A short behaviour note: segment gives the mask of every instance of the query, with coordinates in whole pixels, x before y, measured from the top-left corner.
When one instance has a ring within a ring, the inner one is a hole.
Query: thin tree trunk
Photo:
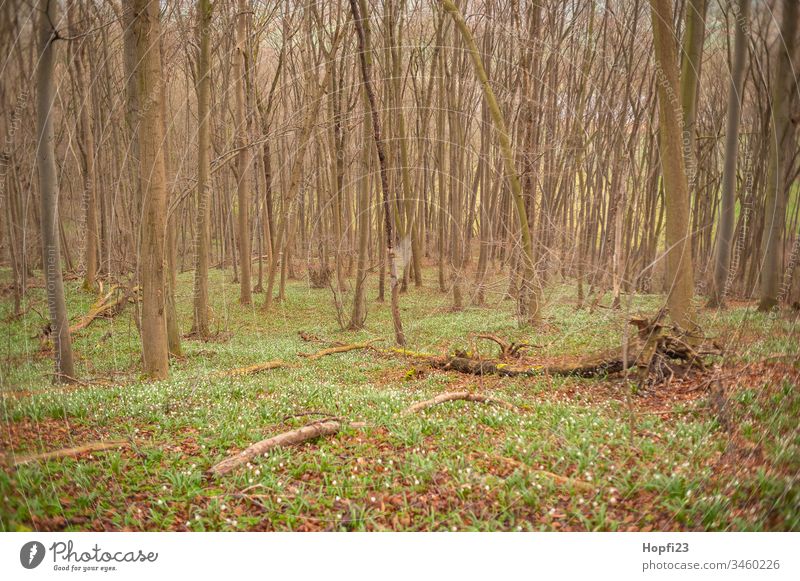
[[[79,104],[78,119],[80,137],[78,141],[82,164],[85,241],[84,253],[85,270],[83,288],[88,291],[95,291],[98,265],[98,232],[94,153],[94,138],[89,114],[90,110],[90,101],[87,88],[91,86],[86,77],[84,69],[84,60],[87,46],[71,40],[70,46],[74,72],[76,99]],[[77,2],[71,1],[68,6],[68,14],[70,29],[77,33],[75,25],[79,18]]]
[[[210,0],[198,0],[198,23],[199,45],[197,72],[198,133],[197,225],[195,248],[195,267],[193,313],[193,332],[203,339],[210,335],[209,320],[209,297],[208,280],[211,245],[210,152],[211,143],[210,130],[210,97],[211,85],[210,32],[212,9]]]
[[[393,217],[391,211],[391,193],[389,189],[388,171],[385,147],[381,134],[380,117],[371,77],[371,63],[366,57],[366,51],[370,49],[366,44],[365,28],[369,26],[366,14],[362,17],[360,13],[362,8],[366,11],[366,0],[360,0],[363,7],[358,6],[359,0],[350,0],[350,6],[357,34],[361,67],[365,90],[367,94],[372,122],[373,135],[378,155],[384,212],[384,221],[386,233],[386,254],[388,258],[391,284],[391,310],[396,342],[400,345],[405,345],[405,338],[400,317],[399,300],[399,286],[393,236]]]
[[[368,261],[368,241],[370,225],[370,174],[372,154],[370,128],[368,123],[364,122],[362,129],[362,174],[359,181],[359,187],[357,211],[358,239],[358,254],[352,313],[348,329],[355,330],[363,328],[367,316],[366,299],[366,285]],[[365,26],[365,47],[371,47],[371,41],[369,28]],[[362,91],[364,106],[365,111],[369,109],[369,103],[366,91]],[[370,50],[365,54],[365,58],[371,65],[372,55]]]
[[[250,173],[251,151],[248,145],[245,90],[247,17],[248,13],[247,0],[239,0],[238,4],[236,49],[234,73],[235,87],[236,141],[238,149],[237,158],[238,235],[240,268],[240,304],[250,306],[252,299],[251,264],[252,260],[249,213],[250,209]]]
[[[796,91],[795,76],[792,72],[792,67],[799,15],[798,14],[799,0],[784,0],[780,39],[781,43],[775,69],[772,103],[772,118],[774,133],[769,132],[769,150],[764,221],[761,246],[763,255],[760,277],[760,299],[758,307],[759,311],[769,311],[776,307],[781,299],[779,286],[783,264],[783,235],[786,217],[787,166],[791,161],[794,150],[792,123],[790,108],[792,92]]]
[[[58,22],[57,3],[51,0],[40,0],[38,51],[39,55],[37,70],[37,161],[41,202],[42,256],[45,277],[51,329],[54,345],[56,381],[70,381],[75,378],[75,372],[63,283],[59,234],[59,189],[57,177],[53,123],[55,112],[54,67],[55,61],[54,44],[57,34],[53,24]]]
[[[515,157],[504,119],[483,66],[479,51],[462,15],[452,0],[442,0],[443,8],[453,19],[470,53],[476,74],[482,86],[484,97],[487,101],[494,124],[497,129],[506,172],[510,185],[522,239],[523,265],[522,292],[519,293],[518,308],[521,322],[535,325],[540,322],[541,291],[535,278],[533,263],[533,248],[525,203],[518,174],[515,167]]]
[[[713,279],[709,307],[723,307],[727,295],[735,215],[735,198],[736,174],[741,107],[743,98],[744,77],[748,46],[746,32],[749,25],[750,0],[739,0],[738,8],[735,12],[735,26],[734,57],[732,65],[728,106],[724,165],[722,181],[722,192],[717,237],[717,244]]]

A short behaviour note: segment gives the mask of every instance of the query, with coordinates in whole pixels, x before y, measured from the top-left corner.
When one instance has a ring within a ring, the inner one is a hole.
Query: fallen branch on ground
[[[115,285],[111,289],[108,293],[96,301],[85,315],[74,324],[70,326],[70,333],[74,333],[86,328],[93,323],[96,318],[103,316],[113,316],[119,313],[127,302],[139,291],[137,286],[129,292],[125,289]]]
[[[128,446],[130,442],[124,441],[103,441],[99,442],[95,442],[76,447],[29,455],[15,456],[13,460],[13,465],[17,466],[33,462],[40,461],[77,456],[86,453],[96,452]]]
[[[715,342],[708,343],[704,337],[683,330],[676,326],[668,327],[659,323],[665,312],[661,311],[651,319],[641,317],[631,319],[630,323],[640,329],[630,345],[627,356],[619,349],[596,355],[572,365],[530,365],[526,367],[504,363],[497,360],[475,358],[472,354],[458,351],[452,356],[440,356],[396,348],[374,349],[380,353],[387,355],[397,355],[422,361],[434,368],[447,371],[451,370],[470,375],[496,375],[510,377],[531,377],[547,375],[580,377],[587,378],[615,374],[634,367],[639,368],[639,378],[653,384],[659,384],[670,380],[676,373],[683,374],[693,369],[706,370],[705,358],[721,354],[722,350]],[[510,355],[513,344],[491,335],[478,335],[494,341],[501,347],[501,359],[505,351]]]
[[[489,396],[467,392],[446,392],[437,396],[432,399],[419,402],[409,407],[402,412],[401,415],[408,415],[445,402],[454,401],[468,401],[499,405],[512,411],[519,412],[518,408],[512,404],[503,400]]]
[[[499,359],[503,360],[512,359],[519,359],[523,353],[520,352],[533,346],[525,342],[517,343],[513,341],[508,342],[495,335],[486,333],[477,334],[477,338],[486,339],[494,342],[499,346],[500,350]]]
[[[256,374],[264,371],[288,366],[288,364],[280,359],[268,362],[229,370],[223,370],[213,374],[213,377],[238,377]]]
[[[347,424],[338,419],[328,419],[309,424],[301,428],[285,432],[253,444],[241,452],[218,463],[208,470],[208,474],[215,476],[221,476],[248,462],[254,458],[274,448],[295,445],[323,436],[335,435],[345,425],[358,428],[366,426],[361,421]]]
[[[572,487],[578,490],[589,492],[593,492],[594,488],[590,483],[550,472],[545,470],[535,469],[522,462],[512,458],[505,457],[501,457],[502,460],[535,476],[543,476],[559,484]]]
[[[372,344],[380,340],[381,339],[374,339],[366,342],[349,344],[337,346],[321,350],[313,354],[306,354],[300,353],[300,357],[305,357],[311,360],[316,360],[328,355],[352,351],[355,350],[371,348]]]
[[[512,366],[508,364],[467,357],[463,354],[450,357],[431,356],[423,357],[417,353],[409,356],[418,359],[424,359],[431,367],[446,371],[450,370],[470,375],[496,375],[508,377],[529,377],[549,375],[588,377],[619,372],[623,370],[623,362],[621,357],[595,358],[573,366],[534,366],[522,368]],[[635,366],[635,361],[632,357],[628,363],[628,367]]]
[[[302,330],[297,332],[301,339],[306,342],[323,342],[320,338],[314,334]]]

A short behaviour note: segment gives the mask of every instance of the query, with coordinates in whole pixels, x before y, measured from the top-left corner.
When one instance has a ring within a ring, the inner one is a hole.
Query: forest
[[[800,0],[4,0],[0,13],[0,531],[800,531],[800,203]]]

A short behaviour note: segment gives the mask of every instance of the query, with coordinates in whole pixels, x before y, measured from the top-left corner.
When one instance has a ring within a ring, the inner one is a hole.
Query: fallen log
[[[75,447],[62,449],[36,454],[14,456],[13,461],[13,466],[18,466],[38,461],[45,461],[54,459],[78,456],[82,454],[107,450],[128,446],[129,441],[102,441],[100,442],[94,442]]]
[[[253,444],[244,450],[216,464],[207,471],[210,476],[220,476],[229,472],[274,448],[296,445],[323,436],[335,435],[345,425],[358,428],[366,426],[363,422],[344,423],[338,419],[328,419],[309,424],[301,428],[282,433]]]
[[[457,355],[452,357],[432,357],[427,361],[432,367],[442,370],[451,370],[470,375],[496,375],[513,377],[520,376],[525,376],[533,373],[529,370],[512,369],[509,365],[501,363],[497,363],[487,360],[475,359]]]
[[[282,360],[275,360],[267,362],[229,370],[224,370],[214,373],[211,377],[238,377],[256,374],[264,371],[288,366],[288,364]]]
[[[591,377],[619,372],[624,369],[624,363],[621,357],[613,356],[606,359],[598,358],[572,366],[533,366],[525,368],[513,367],[507,364],[458,356],[452,357],[432,357],[428,362],[432,367],[442,370],[451,370],[470,375],[496,375],[508,377],[530,377],[548,375],[584,377]],[[631,358],[628,362],[628,367],[635,366],[635,359]]]
[[[629,322],[640,329],[624,358],[622,348],[597,355],[572,365],[535,365],[524,367],[501,362],[496,360],[475,358],[472,354],[458,351],[452,356],[441,356],[396,348],[375,349],[380,353],[388,355],[397,355],[421,361],[436,369],[459,372],[470,375],[496,375],[508,377],[565,376],[588,378],[615,374],[638,366],[640,379],[650,378],[653,384],[662,383],[675,374],[676,370],[687,371],[693,368],[705,370],[704,357],[722,354],[721,348],[713,342],[709,344],[704,337],[692,334],[676,326],[668,327],[659,322],[665,316],[662,309],[651,320],[643,317],[632,318]],[[501,349],[501,357],[514,357],[511,343],[488,334],[478,336],[497,342]],[[671,361],[681,362],[678,366]]]
[[[370,348],[374,342],[380,341],[376,339],[365,342],[349,344],[336,346],[324,349],[312,354],[299,353],[298,356],[305,357],[310,360],[316,360],[328,355],[329,355],[357,350]]]
[[[452,401],[468,401],[498,405],[512,411],[518,412],[519,408],[510,403],[500,399],[489,396],[467,392],[445,392],[431,399],[416,403],[403,411],[400,415],[409,415],[442,403]]]

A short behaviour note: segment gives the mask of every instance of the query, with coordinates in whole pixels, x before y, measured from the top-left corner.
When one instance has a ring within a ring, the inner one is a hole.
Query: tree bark
[[[37,162],[41,204],[42,257],[50,319],[50,326],[55,349],[55,368],[57,381],[69,381],[75,377],[75,372],[63,284],[59,230],[59,191],[55,153],[53,118],[55,111],[54,68],[55,60],[54,43],[58,35],[53,24],[59,22],[57,12],[58,3],[51,0],[40,0],[38,49],[39,55],[37,70]]]
[[[88,91],[89,83],[84,70],[84,59],[86,55],[86,46],[76,41],[70,41],[71,56],[74,69],[74,87],[78,109],[79,138],[78,143],[81,156],[82,166],[85,239],[84,255],[85,269],[83,288],[91,292],[95,291],[98,265],[98,230],[94,151],[94,139],[90,117],[90,101]],[[70,29],[74,34],[78,32],[74,26],[79,18],[77,2],[71,1],[68,6],[68,14]]]
[[[717,250],[714,265],[714,272],[709,307],[723,307],[728,290],[728,283],[735,217],[736,173],[741,109],[743,98],[744,77],[748,46],[746,32],[749,20],[750,0],[739,0],[738,7],[734,14],[735,26],[734,55],[731,72],[727,119],[727,126],[721,200],[717,236]]]
[[[760,277],[760,292],[759,311],[770,311],[778,305],[780,299],[779,294],[780,277],[783,266],[783,235],[786,218],[787,166],[791,161],[794,150],[792,121],[790,113],[790,107],[792,92],[796,91],[795,76],[792,72],[792,67],[798,23],[798,0],[784,0],[779,47],[775,71],[772,101],[772,118],[774,133],[770,132],[764,223],[761,246],[763,255]]]
[[[135,0],[134,28],[137,62],[136,73],[138,94],[143,105],[139,123],[140,181],[143,198],[140,257],[142,304],[141,331],[145,374],[152,379],[165,379],[168,375],[168,346],[166,320],[165,287],[165,236],[167,209],[167,199],[163,146],[163,129],[161,116],[162,80],[160,45],[159,3],[155,0]]]
[[[660,150],[665,197],[666,215],[666,262],[668,294],[667,303],[672,320],[682,326],[688,325],[692,318],[693,279],[691,245],[689,234],[689,194],[682,145],[682,128],[681,107],[677,97],[679,92],[678,69],[672,20],[672,9],[670,0],[650,0],[657,75],[659,115]]]
[[[240,304],[249,306],[252,301],[251,264],[252,260],[249,213],[250,207],[250,175],[251,151],[248,143],[246,112],[245,85],[247,36],[247,19],[248,11],[247,0],[239,0],[236,33],[236,48],[234,74],[235,82],[236,140],[238,150],[237,157],[238,238],[240,263]]]
[[[388,170],[385,147],[381,133],[380,116],[377,107],[377,102],[371,78],[371,64],[366,57],[367,50],[365,29],[368,25],[368,19],[360,14],[361,10],[358,4],[359,0],[350,0],[350,6],[357,34],[361,69],[364,82],[364,89],[367,95],[372,122],[373,135],[378,155],[384,212],[384,222],[386,241],[386,254],[388,258],[391,286],[391,310],[396,342],[400,345],[405,345],[405,338],[400,316],[399,299],[400,283],[398,279],[396,259],[394,249],[393,218],[390,201],[392,197],[389,187]]]
[[[195,270],[194,287],[193,332],[203,339],[210,335],[209,320],[209,306],[208,277],[211,246],[210,154],[211,141],[210,136],[210,98],[211,84],[210,31],[212,11],[210,0],[198,0],[198,24],[199,46],[197,69],[198,133],[197,224],[195,247]]]

